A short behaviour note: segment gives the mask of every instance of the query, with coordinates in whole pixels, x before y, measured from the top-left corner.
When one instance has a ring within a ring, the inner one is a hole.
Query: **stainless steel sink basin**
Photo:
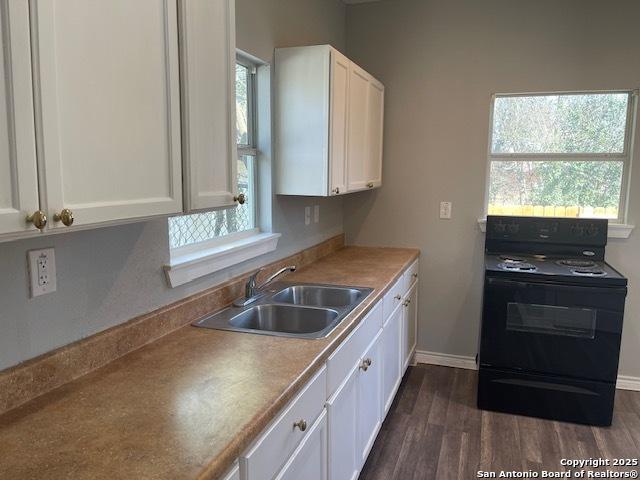
[[[372,292],[372,288],[366,288],[332,285],[323,285],[277,282],[267,290],[261,292],[262,296],[250,305],[242,307],[231,307],[216,313],[205,316],[192,324],[197,327],[253,333],[258,334],[313,339],[323,338],[327,336]]]
[[[355,303],[363,297],[363,293],[359,290],[354,288],[336,287],[308,285],[295,285],[286,288],[277,293],[273,296],[273,300],[280,303],[308,306],[339,307],[346,307]]]
[[[233,317],[228,323],[236,328],[295,334],[307,334],[319,332],[330,326],[339,315],[337,311],[324,308],[313,308],[287,305],[267,304],[252,307]]]

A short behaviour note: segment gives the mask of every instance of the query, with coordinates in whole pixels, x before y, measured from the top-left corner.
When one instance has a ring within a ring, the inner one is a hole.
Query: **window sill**
[[[608,229],[608,238],[628,239],[635,226],[634,225],[622,224],[618,224],[610,223]],[[478,218],[478,224],[481,232],[486,233],[486,218]]]
[[[277,233],[257,233],[253,230],[250,235],[239,235],[227,242],[213,245],[203,245],[200,249],[189,248],[172,257],[170,263],[164,266],[164,269],[168,284],[172,288],[182,285],[207,275],[275,250],[281,234]]]

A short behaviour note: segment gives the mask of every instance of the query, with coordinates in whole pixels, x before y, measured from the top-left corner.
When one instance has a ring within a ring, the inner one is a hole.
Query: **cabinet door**
[[[330,120],[330,157],[329,161],[330,195],[346,193],[346,170],[348,111],[349,85],[349,71],[350,61],[343,55],[332,49],[331,54],[331,79],[330,83],[331,93]]]
[[[185,197],[185,210],[209,209],[235,205],[234,197],[237,193],[237,163],[235,113],[235,29],[234,0],[183,0],[181,4],[181,70],[183,134],[183,160]]]
[[[349,73],[349,91],[348,134],[347,163],[347,185],[348,191],[355,191],[367,188],[368,138],[368,122],[369,88],[370,78],[369,74],[351,62]]]
[[[393,401],[396,392],[401,380],[401,362],[405,359],[401,358],[400,348],[401,338],[401,330],[403,314],[403,308],[397,307],[394,311],[384,327],[382,335],[383,371],[383,418],[388,411]]]
[[[327,402],[329,459],[329,480],[356,480],[359,471],[358,430],[358,375],[359,369],[356,365],[345,381]]]
[[[403,372],[405,371],[415,350],[417,338],[417,326],[418,282],[415,282],[405,297],[403,304],[403,332],[402,336]]]
[[[280,472],[275,478],[278,480],[326,480],[328,460],[327,453],[327,415],[325,410],[312,426],[309,432]]]
[[[363,465],[374,442],[381,424],[382,400],[382,360],[380,344],[381,334],[379,333],[364,354],[358,377],[358,408],[359,468]]]
[[[178,39],[176,2],[168,0],[34,0],[31,4],[33,38],[37,39],[34,49],[34,81],[37,87],[36,121],[39,161],[44,173],[47,210],[51,218],[63,208],[72,209],[76,226],[182,212]],[[51,221],[52,228],[64,228],[63,223]]]
[[[0,235],[34,230],[36,229],[25,221],[27,215],[39,209],[32,92],[30,40],[29,35],[29,6],[27,2],[18,2],[3,0],[0,3],[0,30],[2,45],[0,52]]]
[[[382,182],[382,165],[383,143],[384,93],[384,86],[371,76],[368,91],[368,118],[367,133],[368,151],[366,167],[367,187],[370,188],[381,186]]]

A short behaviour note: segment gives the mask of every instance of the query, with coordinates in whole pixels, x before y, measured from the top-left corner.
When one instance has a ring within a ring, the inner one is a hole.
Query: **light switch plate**
[[[314,208],[314,223],[318,223],[320,218],[320,207],[319,205],[315,205]]]
[[[306,207],[305,208],[305,225],[310,225],[311,221],[311,208],[312,207],[308,206]]]
[[[451,219],[452,213],[452,202],[441,202],[440,205],[440,219]]]
[[[55,292],[57,287],[55,257],[55,253],[53,248],[49,248],[38,250],[31,250],[27,252],[28,260],[30,283],[30,288],[31,298],[50,293]]]

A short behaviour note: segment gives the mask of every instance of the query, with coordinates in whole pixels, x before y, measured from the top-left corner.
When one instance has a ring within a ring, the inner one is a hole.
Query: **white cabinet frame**
[[[33,110],[31,62],[31,46],[29,24],[29,4],[25,1],[1,0],[0,5],[0,23],[2,47],[2,74],[4,81],[4,89],[0,94],[0,99],[6,114],[6,137],[3,142],[0,162],[7,162],[8,181],[10,192],[8,204],[0,204],[0,235],[27,232],[38,233],[34,226],[26,222],[26,217],[39,209],[38,180]]]
[[[235,40],[235,0],[180,0],[180,36],[182,104],[184,196],[185,212],[234,206],[237,193],[236,103],[235,80],[236,49]]]

